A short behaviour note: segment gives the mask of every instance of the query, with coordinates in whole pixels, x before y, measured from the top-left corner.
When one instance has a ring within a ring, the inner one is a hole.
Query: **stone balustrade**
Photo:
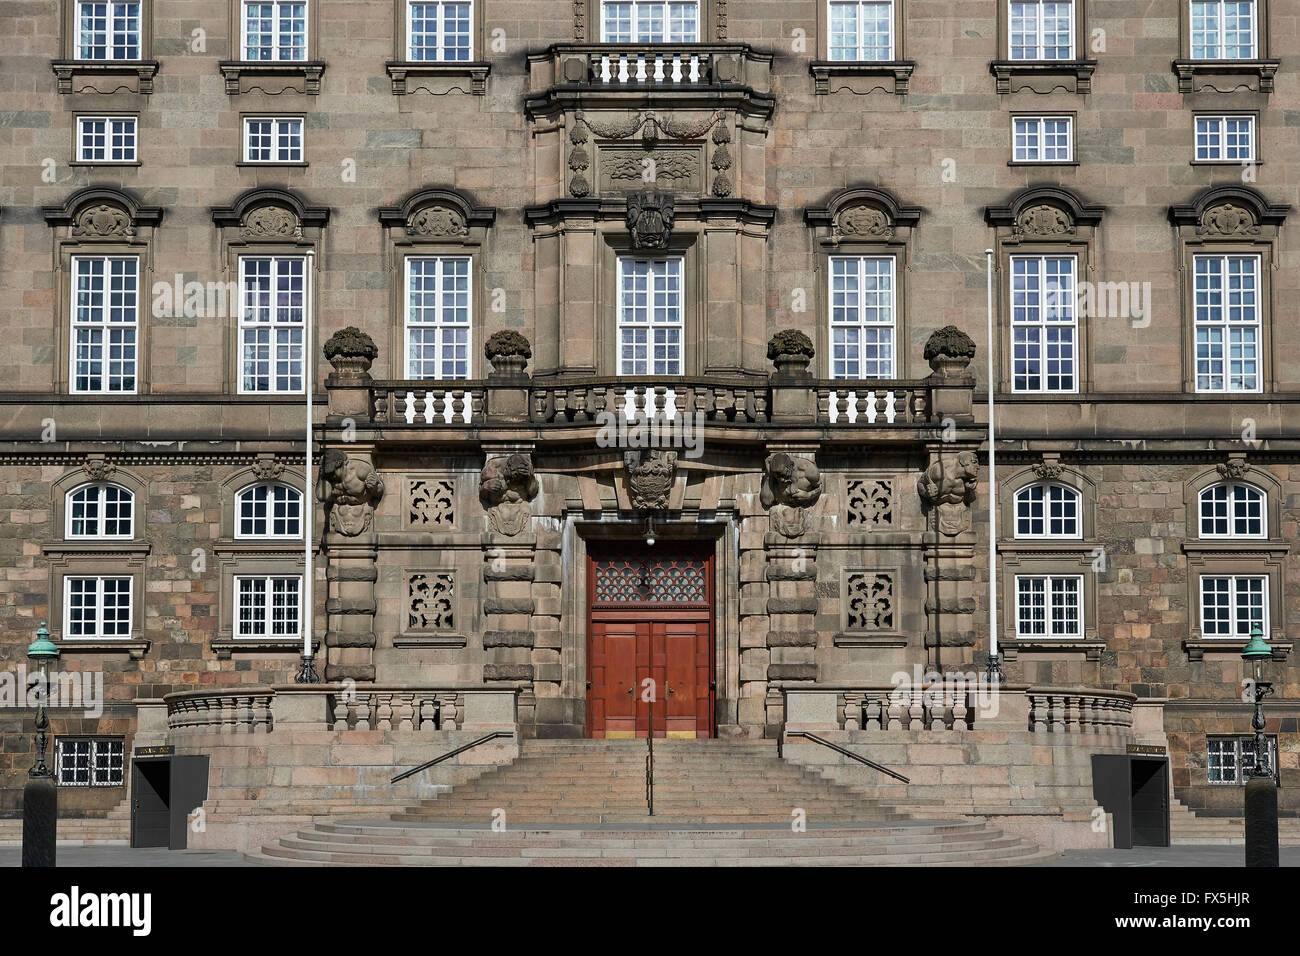
[[[928,421],[929,397],[929,385],[925,380],[906,381],[850,382],[845,381],[819,382],[817,388],[818,424],[893,425],[924,423]]]
[[[457,730],[464,711],[464,696],[454,691],[376,688],[350,688],[329,695],[329,707],[333,730],[398,730],[424,732],[439,730]]]
[[[617,379],[565,381],[552,384],[532,384],[530,405],[533,422],[542,424],[587,423],[607,411],[622,419],[670,420],[680,415],[701,415],[705,420],[747,423],[768,421],[769,415],[769,389],[766,383],[750,380],[708,379],[663,381],[626,377]]]
[[[481,424],[484,418],[484,402],[485,388],[483,382],[466,381],[375,381],[371,387],[372,421],[394,425]]]
[[[1120,734],[1132,732],[1135,695],[1120,692],[1078,688],[1037,687],[1028,689],[1030,730],[1043,733]]]
[[[268,733],[273,729],[274,723],[271,703],[275,693],[270,688],[256,687],[245,689],[225,691],[205,690],[184,692],[168,695],[164,698],[167,708],[167,730],[172,731],[219,733]]]
[[[642,85],[685,84],[706,84],[712,82],[711,58],[708,52],[689,49],[665,49],[658,45],[593,51],[589,55],[588,81],[597,84],[637,84]]]

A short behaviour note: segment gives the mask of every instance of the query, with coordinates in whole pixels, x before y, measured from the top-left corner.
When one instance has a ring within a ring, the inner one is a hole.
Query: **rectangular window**
[[[1077,392],[1077,325],[1075,280],[1077,261],[1076,256],[1013,256],[1011,260],[1012,366],[1013,392]]]
[[[1256,738],[1252,735],[1236,737],[1207,737],[1207,760],[1208,782],[1212,784],[1245,784],[1256,764]],[[1266,734],[1265,770],[1271,770],[1276,780],[1277,774],[1277,737]]]
[[[833,0],[829,4],[829,32],[828,51],[829,59],[835,61],[888,61],[894,59],[893,22],[894,16],[892,0],[857,0],[853,2],[840,2]]]
[[[260,2],[243,2],[242,31],[243,59],[247,61],[303,61],[307,59],[307,4],[301,0],[264,0]]]
[[[1191,0],[1191,58],[1196,59],[1251,59],[1257,57],[1256,22],[1256,5],[1254,0]]]
[[[89,639],[125,639],[130,637],[131,623],[133,579],[129,577],[95,576],[69,576],[64,578],[64,640]]]
[[[124,785],[125,752],[123,739],[118,738],[59,738],[56,742],[55,761],[58,787],[89,787],[120,786]]]
[[[407,58],[412,61],[468,61],[473,59],[472,24],[472,2],[413,2],[407,3]]]
[[[77,121],[77,148],[76,161],[81,162],[99,162],[103,163],[132,162],[137,161],[137,116],[78,116]]]
[[[1197,115],[1195,119],[1196,151],[1195,158],[1201,162],[1255,162],[1255,117],[1250,115]]]
[[[471,260],[467,257],[407,257],[406,262],[406,303],[405,326],[406,350],[406,377],[413,379],[438,380],[467,379],[470,375],[471,333],[471,291],[470,280]]]
[[[253,117],[244,119],[244,161],[252,163],[299,163],[304,161],[303,142],[303,122],[302,118],[282,117]]]
[[[307,257],[244,257],[239,259],[241,293],[239,319],[241,358],[241,393],[262,392],[303,392],[303,334],[308,317]]]
[[[1068,60],[1074,58],[1073,18],[1074,13],[1072,0],[1028,0],[1024,2],[1009,0],[1009,60]]]
[[[110,392],[134,393],[136,388],[138,317],[139,258],[135,256],[75,256],[72,261],[73,300],[72,314],[71,384],[73,393]]]
[[[141,59],[141,2],[78,2],[76,13],[76,46],[78,59],[103,61],[136,60]]]
[[[1013,161],[1038,163],[1069,162],[1073,161],[1072,138],[1072,116],[1021,116],[1013,119]]]
[[[1266,576],[1216,576],[1202,575],[1201,580],[1201,623],[1203,636],[1247,640],[1253,627],[1258,625],[1266,636],[1269,632],[1268,611],[1268,581]]]
[[[657,0],[624,0],[624,2],[603,2],[601,6],[602,27],[601,31],[602,43],[692,43],[700,41],[698,2],[661,2]]]
[[[1022,638],[1044,637],[1051,638],[1081,638],[1083,634],[1081,595],[1082,576],[1033,575],[1016,577],[1017,637]]]
[[[619,301],[618,309],[619,375],[662,375],[677,376],[683,374],[683,350],[684,311],[682,301],[683,260],[678,258],[655,260],[621,258],[618,263]]]
[[[235,576],[235,617],[238,636],[268,638],[299,636],[300,595],[301,576]]]
[[[830,290],[831,375],[837,379],[889,379],[895,376],[896,309],[895,296],[895,259],[891,256],[869,256],[841,257],[830,257]]]
[[[1196,389],[1202,392],[1260,392],[1260,351],[1261,319],[1259,309],[1260,256],[1206,256],[1194,256],[1195,335],[1196,343]]]

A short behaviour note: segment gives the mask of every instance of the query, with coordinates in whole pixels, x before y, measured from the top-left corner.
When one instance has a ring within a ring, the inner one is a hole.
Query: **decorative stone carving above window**
[[[990,225],[1005,230],[1011,239],[1029,241],[1082,238],[1100,223],[1105,206],[1084,203],[1074,192],[1062,187],[1030,187],[1016,195],[1008,205],[986,207],[985,218]]]
[[[227,231],[227,241],[272,242],[299,244],[309,243],[328,222],[330,211],[327,207],[309,206],[295,194],[287,190],[272,188],[258,188],[244,193],[230,207],[214,207],[211,212],[214,223]]]
[[[413,633],[441,631],[451,631],[455,629],[454,576],[451,572],[413,571],[407,574],[407,631]]]
[[[42,214],[48,226],[65,228],[67,238],[80,242],[118,242],[135,240],[142,227],[157,227],[161,222],[163,211],[161,207],[141,205],[129,194],[111,187],[91,187],[74,192],[62,205],[43,207]]]
[[[252,464],[251,469],[254,475],[261,481],[271,481],[278,480],[285,473],[285,462],[277,458],[272,454],[259,454]]]
[[[842,243],[884,243],[894,241],[905,241],[920,220],[921,207],[901,205],[889,192],[872,187],[858,187],[844,190],[834,195],[826,206],[805,208],[804,221],[816,230],[822,244],[838,245]]]
[[[894,482],[889,479],[848,479],[846,483],[847,511],[847,526],[850,531],[868,531],[892,527],[895,523]]]
[[[410,528],[420,530],[445,530],[455,526],[455,481],[448,479],[412,478],[407,480],[407,492],[406,523]]]
[[[892,632],[897,629],[895,599],[895,576],[892,572],[865,570],[845,572],[844,628],[845,632]]]
[[[495,222],[496,209],[478,207],[462,194],[452,190],[430,188],[414,192],[398,206],[380,208],[378,215],[382,225],[404,237],[408,243],[426,243],[449,242],[457,244],[481,244],[483,237],[482,231]]]
[[[668,247],[674,223],[674,200],[670,193],[654,190],[644,190],[629,194],[627,198],[626,225],[631,236],[633,250],[660,250]]]
[[[638,450],[625,452],[624,458],[628,487],[633,508],[640,510],[663,510],[668,508],[677,468],[677,452],[651,449],[644,453]]]

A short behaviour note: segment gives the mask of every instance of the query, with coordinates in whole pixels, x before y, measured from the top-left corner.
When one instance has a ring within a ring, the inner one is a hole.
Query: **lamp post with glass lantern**
[[[1270,763],[1262,701],[1273,692],[1272,682],[1263,681],[1263,662],[1272,658],[1272,652],[1259,626],[1254,625],[1250,634],[1250,640],[1242,651],[1242,660],[1249,666],[1253,664],[1252,695],[1253,710],[1252,725],[1255,736],[1255,760],[1247,779],[1244,802],[1245,820],[1245,865],[1249,867],[1279,867],[1278,820],[1276,784]]]
[[[47,737],[50,725],[46,705],[49,689],[49,664],[59,656],[59,650],[51,640],[46,624],[42,622],[35,639],[28,647],[27,656],[38,669],[37,705],[35,727],[36,759],[24,788],[22,862],[23,867],[55,867],[57,831],[57,790],[53,772],[46,763]]]

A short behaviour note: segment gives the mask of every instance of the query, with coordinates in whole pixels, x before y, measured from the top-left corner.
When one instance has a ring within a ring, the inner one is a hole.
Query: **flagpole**
[[[995,401],[994,396],[996,385],[994,356],[995,344],[993,265],[994,249],[986,249],[987,345],[988,459],[989,515],[988,543],[989,547],[989,656],[986,675],[990,683],[1005,681],[999,658],[997,613],[998,565],[997,556],[998,534],[998,517],[995,448]]]
[[[300,619],[303,641],[300,670],[296,678],[297,683],[312,684],[320,682],[313,661],[312,630],[314,615],[313,589],[314,577],[313,559],[314,501],[313,462],[313,405],[315,372],[311,308],[304,309],[304,333],[305,345],[303,362],[305,399],[305,486],[301,514],[304,531],[304,556],[303,601]],[[306,304],[311,302],[310,284],[305,290]],[[309,255],[308,284],[314,263]]]

